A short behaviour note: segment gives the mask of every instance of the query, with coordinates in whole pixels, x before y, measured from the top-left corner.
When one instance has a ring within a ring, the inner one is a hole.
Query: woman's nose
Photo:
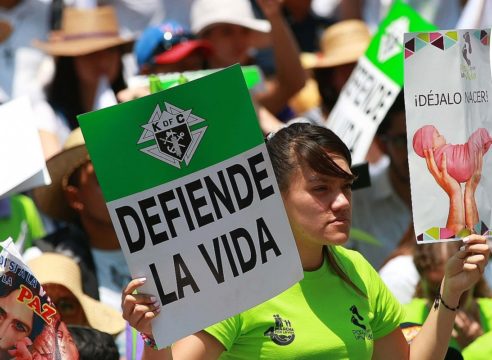
[[[332,208],[335,210],[339,210],[346,209],[350,207],[350,200],[349,196],[342,191],[340,191],[337,195],[332,204]]]

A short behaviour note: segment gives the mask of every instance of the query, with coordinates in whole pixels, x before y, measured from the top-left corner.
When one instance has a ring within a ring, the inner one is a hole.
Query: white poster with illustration
[[[460,239],[473,232],[490,236],[492,223],[492,179],[489,175],[492,171],[492,151],[488,151],[492,143],[492,115],[491,106],[492,84],[490,68],[490,29],[470,30],[444,30],[427,33],[405,33],[405,99],[412,198],[415,232],[419,243]]]

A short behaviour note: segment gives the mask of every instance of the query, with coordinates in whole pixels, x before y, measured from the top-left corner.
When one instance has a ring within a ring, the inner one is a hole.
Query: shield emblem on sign
[[[187,122],[174,127],[168,128],[162,131],[156,132],[154,134],[159,151],[174,158],[181,161],[185,155],[192,140],[190,131]]]

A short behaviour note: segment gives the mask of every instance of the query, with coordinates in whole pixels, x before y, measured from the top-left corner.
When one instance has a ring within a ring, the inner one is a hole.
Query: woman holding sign
[[[155,350],[152,334],[151,320],[158,315],[161,307],[154,296],[132,293],[144,283],[146,279],[133,279],[123,292],[122,305],[124,318],[141,333],[146,343],[143,359],[205,359],[230,358],[240,359],[271,358],[292,359],[296,358],[417,359],[439,359],[445,356],[461,294],[474,285],[480,278],[487,260],[489,251],[484,236],[472,235],[464,240],[465,246],[448,260],[444,279],[435,305],[418,336],[408,345],[399,327],[403,315],[401,306],[384,285],[376,272],[360,254],[341,247],[348,239],[351,222],[351,187],[356,177],[350,171],[351,159],[349,150],[333,132],[325,128],[306,124],[294,124],[281,130],[268,141],[267,145],[304,270],[304,279],[279,295],[261,304],[178,341],[170,348]]]

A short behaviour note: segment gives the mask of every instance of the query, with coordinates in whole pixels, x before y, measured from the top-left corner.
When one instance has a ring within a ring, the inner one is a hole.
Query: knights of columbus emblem
[[[184,110],[165,102],[165,110],[162,112],[158,103],[152,115],[146,124],[142,125],[144,129],[137,144],[153,140],[156,144],[140,149],[140,150],[145,153],[164,162],[174,166],[180,169],[182,161],[188,165],[197,147],[208,126],[204,126],[195,130],[191,131],[189,127],[202,122],[206,120],[194,115],[191,110]]]

